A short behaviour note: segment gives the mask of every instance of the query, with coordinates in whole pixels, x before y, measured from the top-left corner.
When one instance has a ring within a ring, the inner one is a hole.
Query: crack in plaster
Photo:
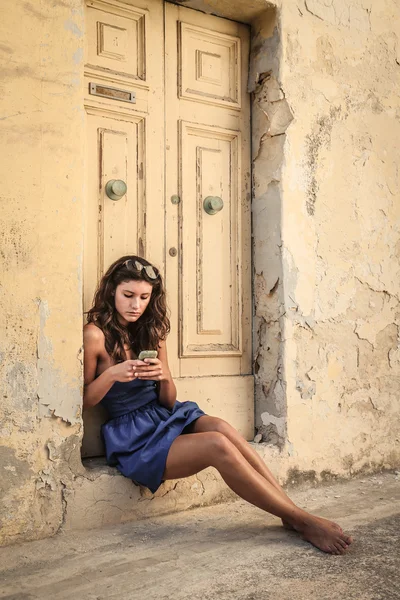
[[[358,276],[354,275],[355,279],[362,285],[363,285],[367,286],[370,290],[376,293],[379,293],[384,294],[396,300],[400,303],[400,299],[397,295],[390,292],[386,289],[381,289],[375,288],[368,282],[361,279]]]
[[[201,490],[201,495],[204,495],[205,493],[206,492],[204,483],[197,474],[196,477],[197,480],[200,484],[201,488],[202,492]]]
[[[310,9],[308,5],[307,0],[305,0],[304,4],[307,11],[308,12],[315,17],[321,20],[322,21],[324,20],[321,16],[315,13]]]
[[[38,305],[40,326],[39,329],[36,349],[37,357],[38,379],[38,389],[37,394],[42,416],[50,418],[59,418],[69,426],[77,424],[81,424],[81,399],[79,390],[79,386],[71,386],[63,384],[64,376],[60,369],[54,368],[54,354],[52,344],[45,332],[47,323],[50,316],[50,311],[47,302],[39,298],[35,301]]]
[[[340,27],[353,28],[360,31],[371,31],[371,18],[372,2],[367,6],[358,6],[345,0],[304,0],[304,5],[307,12],[320,20],[334,25]]]
[[[57,533],[61,532],[64,527],[66,522],[67,512],[67,494],[68,492],[66,483],[60,481],[61,487],[60,494],[61,492],[61,507],[62,505],[61,517],[56,533]]]
[[[257,85],[254,94],[254,105],[258,112],[258,116],[253,114],[253,118],[255,122],[254,131],[264,131],[260,137],[258,145],[258,151],[254,153],[253,163],[259,158],[263,144],[272,138],[284,135],[294,117],[293,113],[286,99],[284,92],[275,77],[269,72],[259,74]]]

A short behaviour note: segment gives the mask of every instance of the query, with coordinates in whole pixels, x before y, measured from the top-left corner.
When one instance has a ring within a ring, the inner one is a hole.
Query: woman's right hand
[[[120,382],[128,382],[136,379],[135,375],[135,371],[137,366],[147,366],[146,362],[139,360],[128,360],[117,364],[109,368],[114,380]]]

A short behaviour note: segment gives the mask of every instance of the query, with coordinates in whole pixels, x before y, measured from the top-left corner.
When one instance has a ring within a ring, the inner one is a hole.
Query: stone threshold
[[[230,490],[214,468],[207,468],[196,475],[183,479],[166,481],[154,494],[121,475],[116,469],[107,465],[104,457],[86,459],[82,461],[83,468],[72,484],[64,489],[63,495],[65,511],[61,531],[92,529],[108,525],[140,520],[203,506],[236,500],[237,496]],[[277,448],[266,444],[252,444],[268,464],[274,473],[282,473],[284,458]]]

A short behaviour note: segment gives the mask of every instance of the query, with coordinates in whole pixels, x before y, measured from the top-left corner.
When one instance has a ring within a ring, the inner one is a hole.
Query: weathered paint
[[[74,452],[79,457],[80,438],[82,313],[81,300],[83,153],[82,61],[73,61],[83,44],[83,13],[81,0],[67,2],[43,2],[38,5],[18,0],[3,16],[1,38],[3,50],[2,132],[3,148],[1,207],[1,363],[2,399],[0,411],[1,435],[0,457],[1,491],[1,542],[35,538],[56,533],[63,520],[62,488],[77,474],[68,469],[69,453]],[[53,462],[46,447],[56,447],[63,456],[63,461]]]
[[[287,411],[287,438],[293,446],[295,464],[300,470],[315,469],[319,475],[323,469],[346,475],[369,466],[393,467],[399,460],[399,406],[400,376],[399,365],[390,363],[389,357],[399,351],[400,269],[399,263],[400,233],[399,144],[400,134],[400,71],[397,59],[400,7],[397,2],[388,0],[378,5],[369,0],[335,0],[329,5],[319,0],[282,3],[281,16],[282,53],[280,71],[280,81],[295,118],[286,132],[285,160],[282,167],[282,243],[284,266],[284,365]]]
[[[284,2],[205,0],[184,3],[209,12],[253,23],[252,57],[249,73],[249,89],[253,94],[254,359],[256,379],[256,417],[264,443],[255,446],[282,481],[308,478],[313,481],[399,464],[399,284],[400,216],[398,159],[400,132],[398,6],[395,0],[386,0],[373,7],[371,0],[289,0]],[[0,424],[1,543],[48,536],[62,528],[87,527],[167,512],[231,497],[212,469],[180,482],[168,482],[153,497],[106,467],[83,468],[81,461],[81,387],[83,142],[84,138],[82,90],[83,1],[57,2],[43,1],[39,7],[19,0],[7,12],[2,20],[3,86],[1,123],[7,154],[2,162],[1,227],[1,379],[3,383]]]

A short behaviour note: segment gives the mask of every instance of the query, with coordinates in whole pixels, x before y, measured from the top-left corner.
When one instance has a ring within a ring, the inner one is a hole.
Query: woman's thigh
[[[246,441],[237,430],[227,422],[220,418],[206,415],[199,417],[190,427],[192,428],[187,432],[194,433],[213,432],[217,432],[221,433],[230,439],[231,441],[236,440],[240,440],[244,442]]]
[[[223,434],[216,432],[202,432],[193,434],[190,433],[178,436],[172,444],[168,454],[163,479],[174,479],[187,477],[197,473],[210,466],[215,466],[216,457],[221,458],[221,454],[226,455],[233,449],[231,443]]]

